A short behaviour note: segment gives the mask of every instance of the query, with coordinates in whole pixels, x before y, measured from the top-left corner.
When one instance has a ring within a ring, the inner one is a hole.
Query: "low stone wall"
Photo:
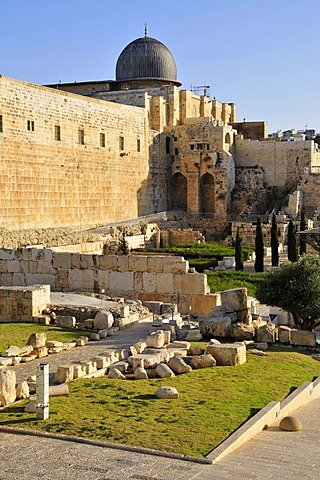
[[[47,249],[30,249],[9,250],[0,249],[0,286],[27,286],[39,284],[49,285],[53,291],[100,292],[103,288],[109,296],[122,296],[127,299],[153,300],[177,303],[180,313],[190,313],[195,316],[208,314],[220,302],[220,296],[216,294],[210,294],[206,275],[198,273],[189,273],[189,264],[183,257],[167,256],[130,255],[126,256],[86,254],[63,252],[57,252]]]
[[[43,309],[45,309],[50,302],[50,285],[36,285],[31,287],[0,287],[0,323],[9,322],[28,322],[32,321],[32,318],[40,315]]]

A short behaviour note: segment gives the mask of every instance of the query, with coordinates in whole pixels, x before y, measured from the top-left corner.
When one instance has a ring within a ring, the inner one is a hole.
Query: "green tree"
[[[256,297],[260,302],[272,306],[277,306],[292,314],[296,328],[303,330],[312,330],[320,324],[319,311],[320,313],[320,257],[315,255],[305,255],[296,262],[292,263],[288,262],[284,264],[277,270],[267,272],[262,282],[259,283],[257,288]]]
[[[118,244],[118,254],[123,255],[128,255],[129,253],[129,248],[128,243],[126,240],[125,235],[125,231],[123,231]]]
[[[278,267],[279,263],[279,247],[278,232],[278,228],[275,214],[274,213],[272,217],[271,232],[271,248],[272,266]]]
[[[243,271],[243,267],[244,257],[243,251],[242,238],[238,227],[236,235],[235,248],[235,260],[236,264],[235,269],[238,271]]]
[[[255,252],[256,258],[254,266],[256,272],[263,272],[264,270],[264,251],[263,236],[261,222],[260,218],[258,218],[257,223],[256,231],[255,244]]]
[[[290,220],[288,227],[288,233],[287,248],[288,260],[292,262],[296,262],[298,259],[298,253],[296,235],[296,229],[294,224],[292,220]]]
[[[302,255],[306,254],[307,250],[306,235],[304,234],[300,234],[300,243],[299,247],[300,255]],[[307,230],[307,224],[305,216],[303,209],[301,213],[300,228],[300,232],[303,231]]]

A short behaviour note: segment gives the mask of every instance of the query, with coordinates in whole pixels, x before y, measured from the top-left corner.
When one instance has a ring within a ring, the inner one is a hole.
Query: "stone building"
[[[180,209],[196,217],[203,215],[219,220],[221,225],[227,222],[229,213],[265,213],[271,205],[283,206],[293,194],[299,204],[292,207],[297,213],[302,204],[310,216],[315,214],[320,192],[320,156],[313,141],[283,142],[278,139],[267,139],[267,122],[237,122],[234,102],[226,103],[180,88],[175,61],[167,47],[158,41],[145,35],[126,46],[116,62],[116,80],[78,82],[40,86],[0,76],[0,223],[3,227],[20,229],[25,228],[71,226],[79,229],[109,222],[128,219],[172,209]]]

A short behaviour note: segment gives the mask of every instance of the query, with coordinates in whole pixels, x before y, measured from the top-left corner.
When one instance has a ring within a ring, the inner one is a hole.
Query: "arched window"
[[[170,181],[170,197],[169,208],[170,210],[179,209],[187,211],[187,180],[185,176],[180,173],[175,173],[172,177]]]
[[[229,133],[226,133],[225,138],[225,142],[226,144],[230,144],[231,142],[231,138]]]
[[[212,175],[206,172],[201,178],[200,183],[200,207],[201,213],[214,213],[214,179]]]

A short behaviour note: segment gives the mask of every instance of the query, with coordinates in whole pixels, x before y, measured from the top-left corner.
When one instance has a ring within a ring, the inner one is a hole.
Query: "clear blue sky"
[[[6,76],[40,84],[92,80],[115,79],[115,64],[120,53],[127,44],[144,34],[144,22],[148,23],[148,35],[161,41],[170,49],[176,60],[178,71],[178,78],[183,84],[182,88],[189,89],[191,85],[211,85],[210,94],[221,101],[236,103],[238,120],[268,120],[270,132],[280,129],[312,127],[320,132],[320,96],[319,92],[320,68],[319,56],[320,38],[320,0],[122,0],[118,2],[111,0],[51,0],[3,0],[0,13],[0,73]]]

